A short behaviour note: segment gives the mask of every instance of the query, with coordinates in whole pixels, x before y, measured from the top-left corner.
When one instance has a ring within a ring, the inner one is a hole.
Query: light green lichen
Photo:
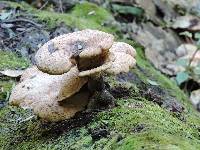
[[[12,52],[4,51],[0,50],[0,70],[4,70],[11,69],[15,70],[16,69],[24,69],[28,67],[29,65],[29,61],[26,59],[22,57],[16,56],[18,55]],[[14,80],[8,77],[2,77],[0,81],[0,100],[3,100],[8,99],[10,92],[10,91],[12,87],[15,82]]]
[[[88,28],[92,29],[96,29],[104,31],[115,34],[118,32],[117,25],[116,27],[115,21],[113,17],[109,12],[102,8],[97,6],[97,5],[87,2],[83,2],[85,3],[78,4],[73,8],[71,12],[66,14],[67,13],[62,14],[58,13],[52,13],[48,11],[37,11],[35,15],[38,17],[38,20],[42,21],[42,22],[47,24],[49,28],[53,28],[54,27],[60,23],[63,22],[67,25],[74,27],[72,28],[84,29]]]
[[[29,61],[27,59],[20,57],[18,57],[15,53],[11,52],[5,51],[0,50],[0,70],[11,69],[23,69],[28,67],[29,65]]]
[[[10,92],[12,88],[13,84],[14,84],[16,83],[12,80],[8,80],[10,81],[0,81],[0,100],[2,100],[3,101],[8,99]]]

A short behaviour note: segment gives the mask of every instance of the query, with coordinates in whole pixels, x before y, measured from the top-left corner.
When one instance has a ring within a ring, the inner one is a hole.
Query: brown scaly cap
[[[113,53],[118,52],[125,53],[131,55],[133,57],[137,56],[136,55],[136,50],[130,45],[126,43],[122,42],[114,42],[112,46],[109,50],[109,52]]]
[[[106,63],[100,66],[93,69],[88,70],[84,71],[82,71],[79,73],[79,77],[92,76],[97,75],[102,72],[103,72],[111,67],[113,65],[109,62],[107,63]]]
[[[9,103],[13,105],[20,106],[23,108],[29,108],[33,109],[34,113],[40,117],[45,120],[52,121],[57,121],[67,119],[73,116],[77,112],[84,109],[87,104],[89,93],[85,92],[79,92],[80,88],[87,82],[87,78],[81,78],[77,76],[79,72],[76,66],[72,68],[67,72],[62,75],[50,75],[46,73],[41,72],[35,65],[25,71],[23,75],[19,84],[15,86],[15,87],[12,91],[9,101]]]
[[[104,57],[104,63],[100,66],[86,70],[82,71],[80,71],[79,76],[81,77],[88,76],[92,76],[100,74],[102,72],[106,72],[112,74],[118,74],[122,72],[128,72],[130,69],[131,68],[135,66],[136,62],[135,58],[134,58],[136,55],[136,50],[130,45],[126,43],[122,42],[114,42],[112,46],[109,50],[109,51],[106,55],[108,56]]]
[[[37,101],[34,103],[32,105],[34,113],[42,119],[48,121],[55,122],[71,118],[72,117],[78,112],[84,110],[87,104],[88,104],[89,96],[89,92],[80,92],[61,102],[55,101],[51,99],[44,99],[41,101]]]
[[[86,29],[86,30],[79,31],[59,36],[49,41],[40,48],[36,54],[35,58],[37,67],[42,71],[51,74],[62,74],[70,70],[71,67],[77,64],[77,60],[74,59],[79,58],[79,59],[83,58],[84,59],[93,58],[103,53],[107,53],[109,48],[112,46],[114,38],[113,35],[103,32],[95,30]],[[83,68],[85,67],[84,65]]]
[[[106,61],[107,62],[111,62],[112,64],[113,65],[104,72],[106,72],[112,74],[118,74],[122,72],[128,72],[130,69],[136,65],[136,59],[135,61],[136,52],[134,48],[130,45],[126,43],[120,42],[114,42],[114,43],[110,49],[109,50],[109,56]]]

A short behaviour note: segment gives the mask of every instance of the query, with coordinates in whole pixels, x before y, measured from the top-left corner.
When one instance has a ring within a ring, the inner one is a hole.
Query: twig
[[[31,120],[37,116],[33,115],[29,117],[19,122],[19,123],[23,123]]]
[[[24,34],[24,33],[32,30],[33,29],[28,29],[26,30],[21,32],[12,37],[4,39],[3,42],[10,40],[19,36],[20,35]]]
[[[48,4],[49,0],[48,0],[38,9],[41,10]]]
[[[59,0],[61,13],[63,13],[63,9],[62,0]]]
[[[43,25],[38,24],[33,21],[23,18],[17,18],[19,19],[7,20],[1,22],[3,23],[7,23],[20,22],[26,22],[30,23],[39,28],[43,27],[41,26]]]
[[[198,47],[195,52],[193,54],[189,62],[188,67],[191,67],[192,62],[194,59],[196,55],[199,50]]]
[[[196,55],[199,50],[199,48],[197,48],[193,54],[189,61],[188,68],[190,68],[193,60],[194,60],[194,59]],[[188,41],[190,41],[190,43],[194,44],[194,42],[191,38],[187,38]]]
[[[199,48],[197,48],[190,59],[189,58],[189,62],[187,66],[187,69],[190,69],[192,64],[192,62],[194,59],[196,55],[199,50]],[[189,43],[194,44],[194,40],[193,42],[192,38],[186,37],[186,41]],[[187,81],[184,87],[184,91],[187,91],[188,83]],[[185,49],[186,49],[186,48],[184,45]],[[192,85],[193,87],[193,84]]]

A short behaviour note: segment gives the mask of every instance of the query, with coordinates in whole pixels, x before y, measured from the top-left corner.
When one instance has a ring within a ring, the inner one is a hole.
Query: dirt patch
[[[116,87],[110,90],[112,95],[115,97],[113,98],[128,98],[131,94],[131,93],[130,89],[123,87],[119,86],[117,87]]]
[[[43,137],[47,137],[52,138],[52,137],[56,138],[63,133],[65,133],[73,129],[83,127],[90,123],[92,120],[97,114],[98,113],[94,111],[92,112],[87,112],[83,111],[76,114],[75,117],[71,118],[71,119],[55,123],[42,123],[39,127],[46,131],[44,131],[41,136]]]
[[[180,104],[177,99],[169,95],[169,93],[165,90],[167,89],[162,89],[161,87],[157,86],[149,85],[145,83],[135,74],[131,72],[127,73],[124,73],[117,76],[117,80],[121,82],[129,82],[134,84],[138,87],[140,95],[141,95],[147,99],[147,100],[151,101],[168,110],[171,112],[177,113],[181,113],[184,111],[184,107]],[[119,93],[120,94],[120,90],[114,90],[114,93]],[[122,93],[126,93],[126,91],[123,91]]]
[[[116,80],[120,82],[128,82],[136,84],[140,84],[141,82],[141,81],[137,76],[137,75],[131,72],[127,72],[129,73],[120,73],[120,74],[116,76]]]
[[[184,111],[184,107],[173,97],[169,96],[164,90],[158,87],[152,86],[147,86],[147,87],[141,90],[140,91],[140,92],[147,100],[152,101],[162,107],[167,109],[168,110],[172,112],[175,112],[180,113]]]
[[[101,127],[99,128],[94,129],[90,130],[89,131],[90,135],[91,133],[92,139],[94,142],[100,140],[101,138],[105,138],[110,134],[107,128],[105,127]]]

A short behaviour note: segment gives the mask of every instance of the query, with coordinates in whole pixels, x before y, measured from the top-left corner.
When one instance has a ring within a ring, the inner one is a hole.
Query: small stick
[[[22,18],[18,18],[20,19],[7,20],[3,21],[3,23],[7,23],[20,22],[27,22],[32,24],[39,28],[43,27],[41,26],[43,25],[40,25],[30,20]]]
[[[62,0],[59,0],[61,13],[63,13],[63,9]]]
[[[8,38],[4,39],[3,42],[10,40],[19,36],[20,35],[21,35],[26,32],[31,31],[33,29],[30,29],[26,30],[15,35],[15,36]]]
[[[193,60],[194,60],[194,59],[196,55],[199,50],[199,48],[197,48],[195,52],[193,54],[189,61],[188,68],[190,68]],[[187,38],[188,41],[190,41],[190,43],[194,44],[193,40],[191,38]]]
[[[48,4],[49,0],[48,0],[38,9],[41,10]]]

